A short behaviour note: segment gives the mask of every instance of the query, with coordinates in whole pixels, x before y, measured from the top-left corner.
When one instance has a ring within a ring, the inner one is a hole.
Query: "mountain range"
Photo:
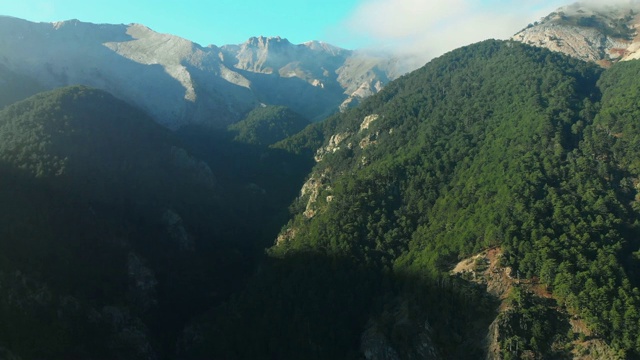
[[[640,165],[639,139],[640,63],[635,60],[635,2],[614,7],[580,3],[564,7],[506,40],[487,40],[454,50],[401,77],[397,60],[371,57],[316,41],[295,46],[282,38],[254,37],[243,44],[205,47],[137,25],[97,25],[75,21],[37,24],[14,18],[0,17],[0,359],[540,359],[635,359],[640,357]]]
[[[198,124],[221,128],[237,121],[260,104],[284,105],[312,120],[318,120],[342,109],[357,104],[359,100],[378,91],[389,81],[401,75],[395,61],[389,58],[372,56],[365,53],[346,50],[316,41],[295,45],[282,38],[255,37],[240,45],[218,47],[214,45],[203,47],[188,40],[172,35],[157,33],[141,24],[121,25],[93,24],[74,20],[51,23],[34,23],[10,17],[0,17],[0,68],[18,75],[29,77],[43,88],[50,89],[62,86],[80,84],[105,90],[147,112],[162,125],[174,129],[189,124]]]

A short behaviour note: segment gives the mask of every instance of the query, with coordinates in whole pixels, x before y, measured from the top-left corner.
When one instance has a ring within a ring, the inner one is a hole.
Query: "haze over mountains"
[[[635,3],[613,8],[578,4],[562,8],[508,40],[487,40],[451,51],[399,78],[397,61],[366,56],[316,41],[295,45],[282,38],[255,37],[242,44],[204,47],[171,35],[159,34],[141,25],[95,25],[74,20],[47,25],[0,16],[0,359],[22,360],[39,359],[310,359],[389,360],[412,359],[532,359],[619,360],[640,358],[640,62],[635,59]]]
[[[23,89],[12,93],[30,95],[29,87],[40,90],[75,84],[81,84],[105,90],[142,109],[164,126],[175,129],[188,124],[197,124],[221,128],[238,121],[261,104],[286,106],[312,121],[318,121],[334,113],[356,105],[363,99],[381,90],[385,84],[413,68],[406,67],[409,60],[365,52],[346,50],[318,41],[295,45],[282,38],[253,37],[242,44],[204,47],[182,38],[167,34],[159,34],[141,24],[121,25],[94,24],[73,20],[51,23],[34,23],[10,17],[0,17],[0,70],[4,77],[20,77]],[[516,34],[513,39],[537,46],[542,46],[588,61],[597,61],[604,65],[623,59],[637,58],[640,46],[634,39],[638,22],[635,13],[640,7],[636,2],[624,8],[578,3],[562,8]]]
[[[157,33],[142,25],[97,25],[74,20],[53,23],[34,23],[10,17],[0,17],[0,66],[14,73],[28,76],[48,89],[75,84],[81,84],[106,90],[146,111],[160,123],[172,129],[194,123],[220,128],[237,121],[261,103],[287,106],[312,120],[319,120],[341,109],[357,104],[359,100],[380,90],[387,82],[401,74],[394,61],[388,58],[378,58],[315,41],[295,46],[283,38],[253,38],[240,45],[218,47],[214,45],[204,47],[173,35]]]

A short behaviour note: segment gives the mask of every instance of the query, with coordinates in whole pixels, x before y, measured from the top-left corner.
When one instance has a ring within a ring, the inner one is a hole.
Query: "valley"
[[[640,241],[639,62],[635,59],[636,3],[608,7],[577,3],[556,11],[506,40],[487,40],[450,51],[407,73],[395,59],[348,50],[317,41],[296,45],[281,37],[253,37],[243,44],[205,47],[172,35],[157,33],[142,25],[98,25],[75,20],[56,23],[36,23],[0,16],[0,358],[13,359],[535,359],[634,359],[640,357]]]

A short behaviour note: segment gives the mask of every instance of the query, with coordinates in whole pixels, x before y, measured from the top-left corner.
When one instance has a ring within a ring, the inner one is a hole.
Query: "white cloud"
[[[344,32],[365,43],[372,49],[394,52],[399,55],[410,56],[417,60],[416,66],[421,65],[433,57],[462,46],[490,38],[506,39],[531,23],[566,3],[560,0],[385,0],[363,0],[352,15],[343,25]]]
[[[593,5],[607,6],[614,5],[622,4],[623,5],[627,5],[631,4],[634,5],[638,5],[640,2],[639,0],[584,0],[580,1],[583,3],[587,3]]]

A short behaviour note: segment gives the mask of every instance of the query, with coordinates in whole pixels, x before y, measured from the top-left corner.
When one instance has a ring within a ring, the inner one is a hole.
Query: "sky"
[[[120,24],[141,23],[158,32],[178,35],[205,46],[210,44],[221,45],[242,43],[252,36],[281,36],[297,44],[312,40],[320,40],[348,49],[374,49],[414,55],[429,58],[458,47],[489,38],[504,39],[560,6],[568,4],[571,0],[340,0],[162,0],[0,0],[0,14],[41,22],[77,19],[87,22]]]

